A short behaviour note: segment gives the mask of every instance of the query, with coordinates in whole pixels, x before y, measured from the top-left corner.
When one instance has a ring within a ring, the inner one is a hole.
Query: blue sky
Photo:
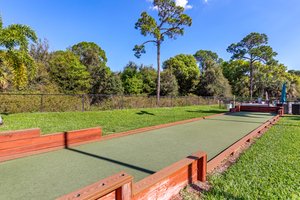
[[[142,11],[148,11],[151,15],[155,15],[156,11],[152,9],[150,0],[0,0],[0,12],[5,25],[13,23],[20,23],[29,25],[35,30],[40,38],[48,38],[51,50],[63,50],[72,45],[82,41],[94,41],[105,50],[108,58],[108,65],[114,71],[120,71],[130,61],[156,66],[156,48],[151,44],[146,47],[147,53],[139,59],[135,58],[132,50],[135,45],[147,40],[139,32],[133,28]],[[239,41],[250,32],[266,33],[269,37],[269,43],[278,54],[277,59],[291,69],[300,69],[300,0],[175,0],[187,8],[185,12],[193,18],[193,27],[186,28],[185,35],[175,40],[166,40],[162,47],[162,61],[181,53],[194,54],[197,50],[204,49],[216,51],[223,59],[227,60],[231,57],[225,50],[231,43]]]

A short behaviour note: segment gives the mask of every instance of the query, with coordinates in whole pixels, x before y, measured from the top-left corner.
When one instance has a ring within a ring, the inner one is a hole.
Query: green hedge
[[[0,113],[11,113],[34,112],[54,112],[77,111],[111,110],[116,109],[146,108],[157,107],[156,102],[156,97],[154,96],[149,97],[145,96],[125,96],[103,95],[75,95],[53,94],[0,94]],[[168,107],[198,105],[208,105],[217,104],[218,102],[217,98],[209,97],[188,96],[184,97],[161,97],[159,107]]]

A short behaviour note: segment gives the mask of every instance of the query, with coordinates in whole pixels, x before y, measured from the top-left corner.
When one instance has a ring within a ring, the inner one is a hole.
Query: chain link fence
[[[0,96],[0,113],[11,113],[34,112],[56,112],[79,111],[92,111],[107,110],[122,109],[141,108],[164,107],[190,106],[193,105],[216,105],[223,106],[229,100],[220,99],[216,97],[190,96],[161,96],[159,105],[156,104],[156,96],[145,96],[123,95],[114,95],[92,94],[23,94],[1,93]]]

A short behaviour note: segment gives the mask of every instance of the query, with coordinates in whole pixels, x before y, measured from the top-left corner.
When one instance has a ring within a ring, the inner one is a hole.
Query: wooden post
[[[127,183],[121,186],[120,188],[116,189],[116,194],[115,199],[118,200],[131,200],[132,196],[132,182],[128,182],[130,183]]]
[[[104,198],[105,199],[112,199],[110,195],[113,191],[115,194],[115,198],[113,199],[120,200],[131,200],[133,195],[132,189],[132,185],[133,177],[123,172],[119,173],[99,181],[93,184],[83,188],[71,193],[58,198],[57,200],[82,199],[80,200],[96,200]]]
[[[43,96],[45,95],[41,94],[40,105],[40,112],[43,112],[44,110],[44,100]]]
[[[122,93],[121,100],[121,109],[124,109],[124,95]]]
[[[198,181],[204,182],[206,181],[207,165],[207,155],[204,155],[204,156],[200,158],[197,162],[198,175],[197,176]]]
[[[188,106],[188,96],[186,96],[185,100],[186,98],[185,102],[185,106]]]

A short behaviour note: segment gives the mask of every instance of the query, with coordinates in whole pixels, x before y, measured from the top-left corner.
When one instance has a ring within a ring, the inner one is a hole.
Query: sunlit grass
[[[104,134],[108,134],[130,130],[138,128],[161,124],[193,118],[210,115],[217,113],[224,112],[224,110],[217,107],[219,106],[190,106],[186,107],[162,108],[135,109],[104,111],[84,112],[66,112],[44,113],[26,113],[3,115],[2,116],[4,120],[4,125],[0,127],[0,131],[7,130],[14,130],[32,128],[41,128],[43,134],[80,129],[101,126],[103,129]]]
[[[219,174],[214,175],[209,178],[212,188],[209,192],[204,193],[204,198],[209,200],[214,199],[294,199],[300,199],[300,126],[300,116],[289,116],[281,119],[279,123],[274,126],[248,150],[243,154],[236,164],[231,167],[228,171],[221,175]]]

